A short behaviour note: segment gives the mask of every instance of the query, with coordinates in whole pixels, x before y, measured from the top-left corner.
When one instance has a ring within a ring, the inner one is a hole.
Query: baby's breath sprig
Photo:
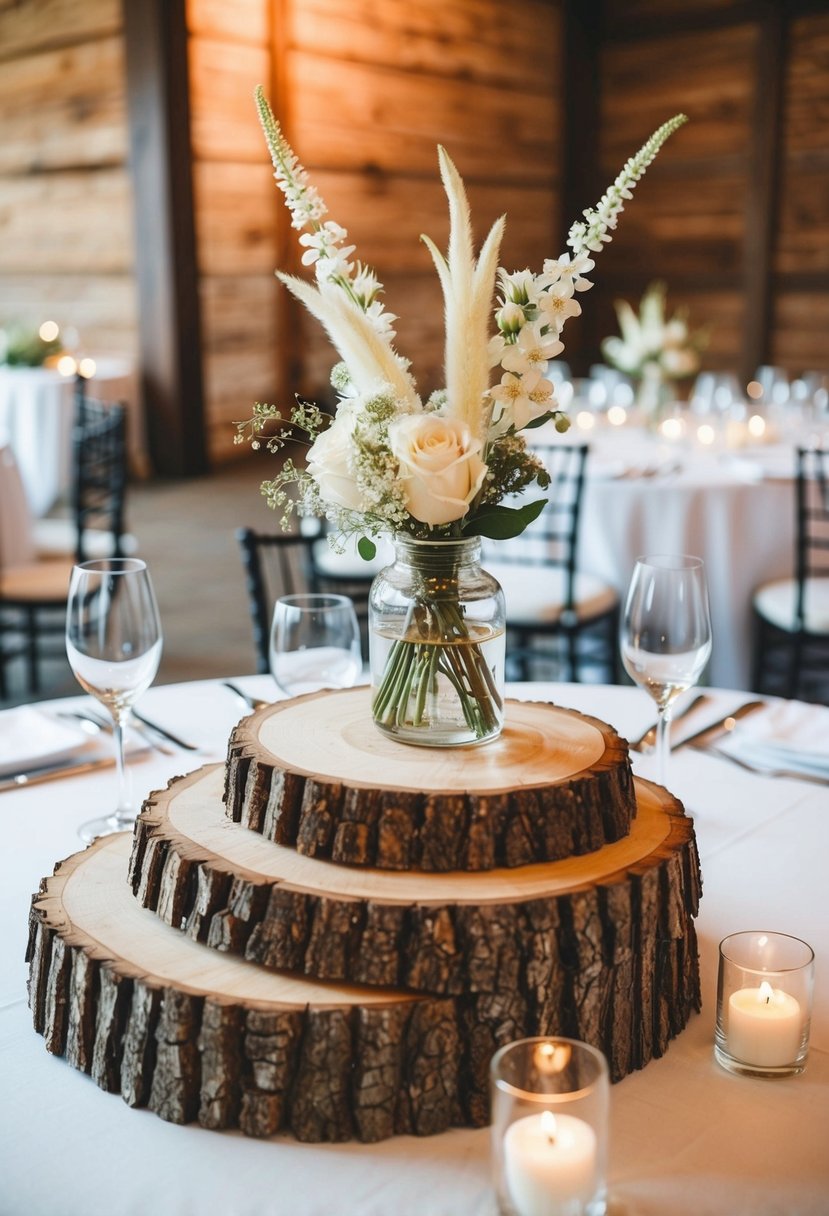
[[[255,402],[253,416],[249,419],[235,422],[236,433],[233,442],[237,445],[247,441],[255,451],[264,443],[267,451],[274,453],[280,451],[289,440],[312,444],[320,432],[325,429],[327,418],[315,403],[304,400],[296,395],[296,405],[290,410],[287,421],[280,408],[268,403]],[[266,433],[276,420],[286,421],[285,426],[278,430]],[[297,430],[305,433],[308,439],[296,434]]]

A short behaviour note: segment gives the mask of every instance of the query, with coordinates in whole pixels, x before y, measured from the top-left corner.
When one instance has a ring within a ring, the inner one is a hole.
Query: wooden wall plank
[[[123,50],[120,34],[82,44],[24,57],[6,63],[0,71],[0,126],[4,135],[0,141],[0,174],[36,172],[47,169],[123,164],[127,153]]]
[[[270,54],[267,48],[239,43],[224,43],[211,38],[198,37],[189,39],[189,65],[191,84],[191,138],[193,154],[196,160],[239,161],[262,163],[267,155],[256,116],[253,94],[257,84],[267,84],[270,72]]]
[[[133,265],[132,188],[127,168],[119,167],[86,173],[78,171],[62,173],[0,178],[0,272],[9,272],[113,274],[130,271]]]
[[[202,275],[246,275],[257,272],[272,273],[274,267],[275,210],[278,192],[273,180],[269,162],[254,164],[238,164],[216,161],[201,161],[194,164],[194,185],[199,268]]]
[[[358,168],[432,177],[435,172],[435,147],[441,142],[458,162],[463,161],[467,178],[552,184],[556,154],[559,111],[554,94],[532,96],[473,81],[403,73],[380,67],[330,59],[301,51],[289,52],[286,68],[291,99],[291,130],[301,161],[315,168]]]
[[[795,373],[807,370],[829,370],[829,353],[827,342],[829,331],[829,291],[804,293],[787,292],[780,289],[775,298],[773,338],[771,352],[771,361],[776,365],[782,366]]]
[[[289,8],[289,38],[294,46],[332,59],[355,61],[424,75],[504,85],[513,91],[548,95],[557,65],[560,5],[546,0],[523,0],[515,19],[509,19],[503,7],[488,0],[446,0],[442,3],[401,4],[399,0],[316,0],[306,0]]]
[[[220,40],[225,44],[249,43],[260,48],[268,44],[270,34],[270,27],[268,3],[261,0],[186,0],[186,21],[189,34]]]
[[[73,45],[116,33],[122,28],[121,0],[21,0],[0,7],[0,60],[12,60],[36,50],[65,45]]]

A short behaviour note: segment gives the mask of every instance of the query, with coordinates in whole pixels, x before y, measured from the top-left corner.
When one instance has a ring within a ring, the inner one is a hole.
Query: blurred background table
[[[71,438],[74,415],[75,380],[49,368],[0,366],[0,443],[7,443],[14,452],[33,516],[41,517],[68,494],[71,486]],[[89,383],[89,395],[106,402],[124,402],[127,407],[127,426],[131,465],[136,473],[146,472],[146,456],[142,421],[139,415],[139,397],[137,377],[132,363],[128,359],[102,358],[96,361],[96,371]]]
[[[730,450],[689,443],[667,443],[642,427],[624,426],[571,431],[568,439],[590,443],[581,523],[579,567],[601,577],[624,594],[637,556],[649,554],[690,554],[702,557],[706,563],[712,617],[713,649],[706,679],[714,686],[750,688],[751,634],[751,596],[761,582],[794,574],[795,507],[794,488],[795,459],[793,442]]]

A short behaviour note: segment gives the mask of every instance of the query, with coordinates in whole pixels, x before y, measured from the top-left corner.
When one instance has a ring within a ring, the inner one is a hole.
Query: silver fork
[[[825,778],[815,774],[779,768],[772,769],[747,761],[728,752],[716,746],[708,746],[697,750],[709,753],[726,760],[747,771],[754,774],[772,778],[780,778],[797,780],[819,785],[825,788],[829,788],[829,778]]]

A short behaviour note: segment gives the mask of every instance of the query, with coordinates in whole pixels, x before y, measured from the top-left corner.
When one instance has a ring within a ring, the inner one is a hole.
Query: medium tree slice
[[[543,703],[508,701],[506,725],[500,738],[477,748],[420,748],[394,742],[376,729],[371,718],[369,689],[360,688],[306,696],[268,706],[240,722],[230,738],[224,798],[230,818],[280,844],[290,845],[306,856],[391,870],[472,871],[518,866],[586,854],[627,835],[636,807],[627,743],[611,727],[592,717]]]
[[[405,874],[332,865],[264,840],[227,820],[220,807],[221,769],[213,766],[177,780],[147,803],[137,825],[130,876],[140,901],[190,936],[263,965],[323,977],[460,996],[464,1046],[479,1060],[498,1045],[487,1017],[501,1018],[506,1007],[514,1037],[557,1032],[588,1040],[606,1051],[615,1080],[662,1052],[700,1002],[695,926],[701,883],[693,826],[677,801],[662,788],[637,779],[639,811],[630,836],[587,857],[489,873]],[[485,1064],[471,1077],[481,1112],[485,1109]]]

